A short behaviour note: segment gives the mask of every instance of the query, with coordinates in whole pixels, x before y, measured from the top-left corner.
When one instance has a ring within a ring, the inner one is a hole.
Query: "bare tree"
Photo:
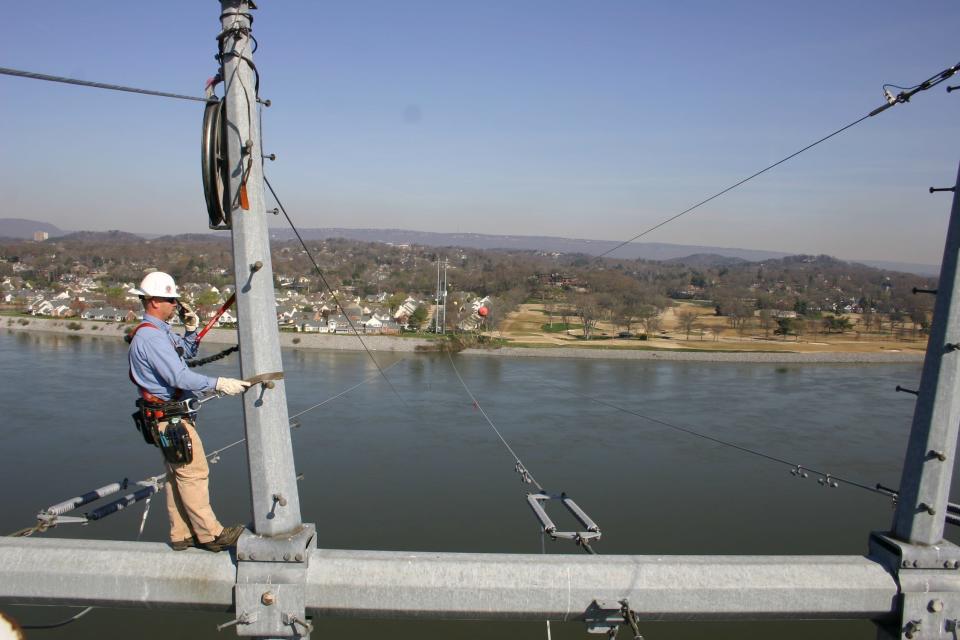
[[[595,296],[591,294],[586,293],[584,294],[578,294],[573,301],[575,311],[582,323],[583,339],[590,339],[592,333],[600,317],[601,309]]]
[[[710,328],[714,337],[714,341],[718,341],[721,336],[725,331],[726,327],[722,325],[715,325]]]
[[[681,328],[686,334],[686,339],[690,340],[690,334],[698,317],[698,313],[694,310],[685,310],[678,313],[677,314],[678,321]]]

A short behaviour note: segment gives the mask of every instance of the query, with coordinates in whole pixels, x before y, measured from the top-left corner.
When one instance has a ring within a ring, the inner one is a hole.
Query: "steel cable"
[[[391,381],[386,376],[382,368],[370,350],[339,300],[335,295],[322,270],[286,210],[265,174],[263,178],[265,183],[292,230],[318,274],[323,284],[332,297],[337,307],[343,315],[354,334],[360,342],[364,350],[398,399],[407,407],[407,403],[397,390]]]
[[[208,103],[217,99],[198,97],[138,88],[98,82],[81,80],[73,78],[56,76],[28,71],[0,67],[0,74],[31,79],[70,84],[81,86],[148,95]]]
[[[481,414],[513,457],[518,465],[518,472],[521,468],[525,474],[541,493],[545,490],[537,481],[529,470],[509,444],[495,425],[466,384],[456,366],[450,353],[448,351],[447,356],[452,368],[457,378],[472,401],[474,406],[479,410]]]
[[[682,211],[662,221],[629,239],[598,255],[597,258],[602,258],[665,225],[725,194],[810,149],[855,126],[865,120],[882,112],[896,104],[905,103],[917,92],[927,90],[951,77],[960,70],[960,65],[955,65],[936,74],[923,82],[896,96],[888,98],[888,103],[880,107],[791,154]]]
[[[571,389],[550,383],[545,383],[559,390],[572,394],[601,405],[686,434],[696,437],[780,464],[786,465],[799,472],[807,471],[821,477],[821,480],[827,481],[831,480],[865,490],[874,493],[890,497],[890,492],[856,481],[822,471],[766,453],[762,451],[717,438],[694,430],[659,419]]]

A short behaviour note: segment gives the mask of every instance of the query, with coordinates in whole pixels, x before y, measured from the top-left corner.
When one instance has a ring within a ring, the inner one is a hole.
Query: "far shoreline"
[[[464,355],[490,357],[588,359],[733,363],[789,364],[888,364],[921,363],[924,358],[924,351],[889,351],[877,353],[835,352],[691,351],[640,349],[619,349],[556,347],[504,347],[490,349],[469,348],[459,352]],[[10,331],[43,334],[119,339],[123,338],[129,323],[9,316],[4,323],[0,315],[0,327]],[[289,349],[353,352],[363,351],[364,347],[356,336],[285,332],[280,332],[280,347]],[[369,334],[363,336],[363,341],[371,352],[425,354],[437,353],[435,341],[419,338]],[[204,337],[204,345],[231,345],[237,343],[237,332],[233,329],[213,329]],[[79,330],[69,328],[80,324]]]

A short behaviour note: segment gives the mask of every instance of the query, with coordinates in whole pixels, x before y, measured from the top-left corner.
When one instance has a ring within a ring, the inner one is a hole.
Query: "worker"
[[[199,319],[195,311],[182,301],[175,281],[168,273],[150,272],[131,293],[139,296],[144,308],[143,321],[129,337],[129,378],[139,388],[138,410],[133,417],[146,441],[161,448],[164,455],[167,475],[166,498],[169,517],[171,547],[178,552],[194,546],[215,552],[234,546],[244,530],[243,526],[223,527],[211,508],[208,489],[209,469],[202,442],[196,430],[197,395],[215,392],[230,395],[240,395],[252,384],[240,379],[208,377],[190,370],[185,362],[198,351],[197,331]],[[169,322],[178,312],[186,330],[182,337],[174,333]]]

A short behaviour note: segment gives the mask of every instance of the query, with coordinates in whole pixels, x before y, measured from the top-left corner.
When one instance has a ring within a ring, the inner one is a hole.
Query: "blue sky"
[[[952,28],[960,14],[956,3],[872,1],[782,3],[766,1],[692,2],[531,0],[523,2],[308,2],[261,0],[254,27],[262,96],[274,102],[264,114],[265,150],[280,157],[266,169],[299,226],[385,227],[505,234],[547,235],[624,240],[879,106],[884,82],[910,86],[960,60]],[[950,197],[929,195],[926,187],[953,185],[957,172],[960,93],[946,94],[942,85],[841,135],[647,237],[649,241],[728,246],[927,263],[939,262]],[[5,197],[0,217],[33,217],[70,229],[112,229],[161,233],[206,230],[198,159],[201,105],[0,76],[0,188]],[[11,3],[0,26],[0,66],[198,95],[213,72],[219,5],[212,0],[177,0],[161,3],[98,1]]]

